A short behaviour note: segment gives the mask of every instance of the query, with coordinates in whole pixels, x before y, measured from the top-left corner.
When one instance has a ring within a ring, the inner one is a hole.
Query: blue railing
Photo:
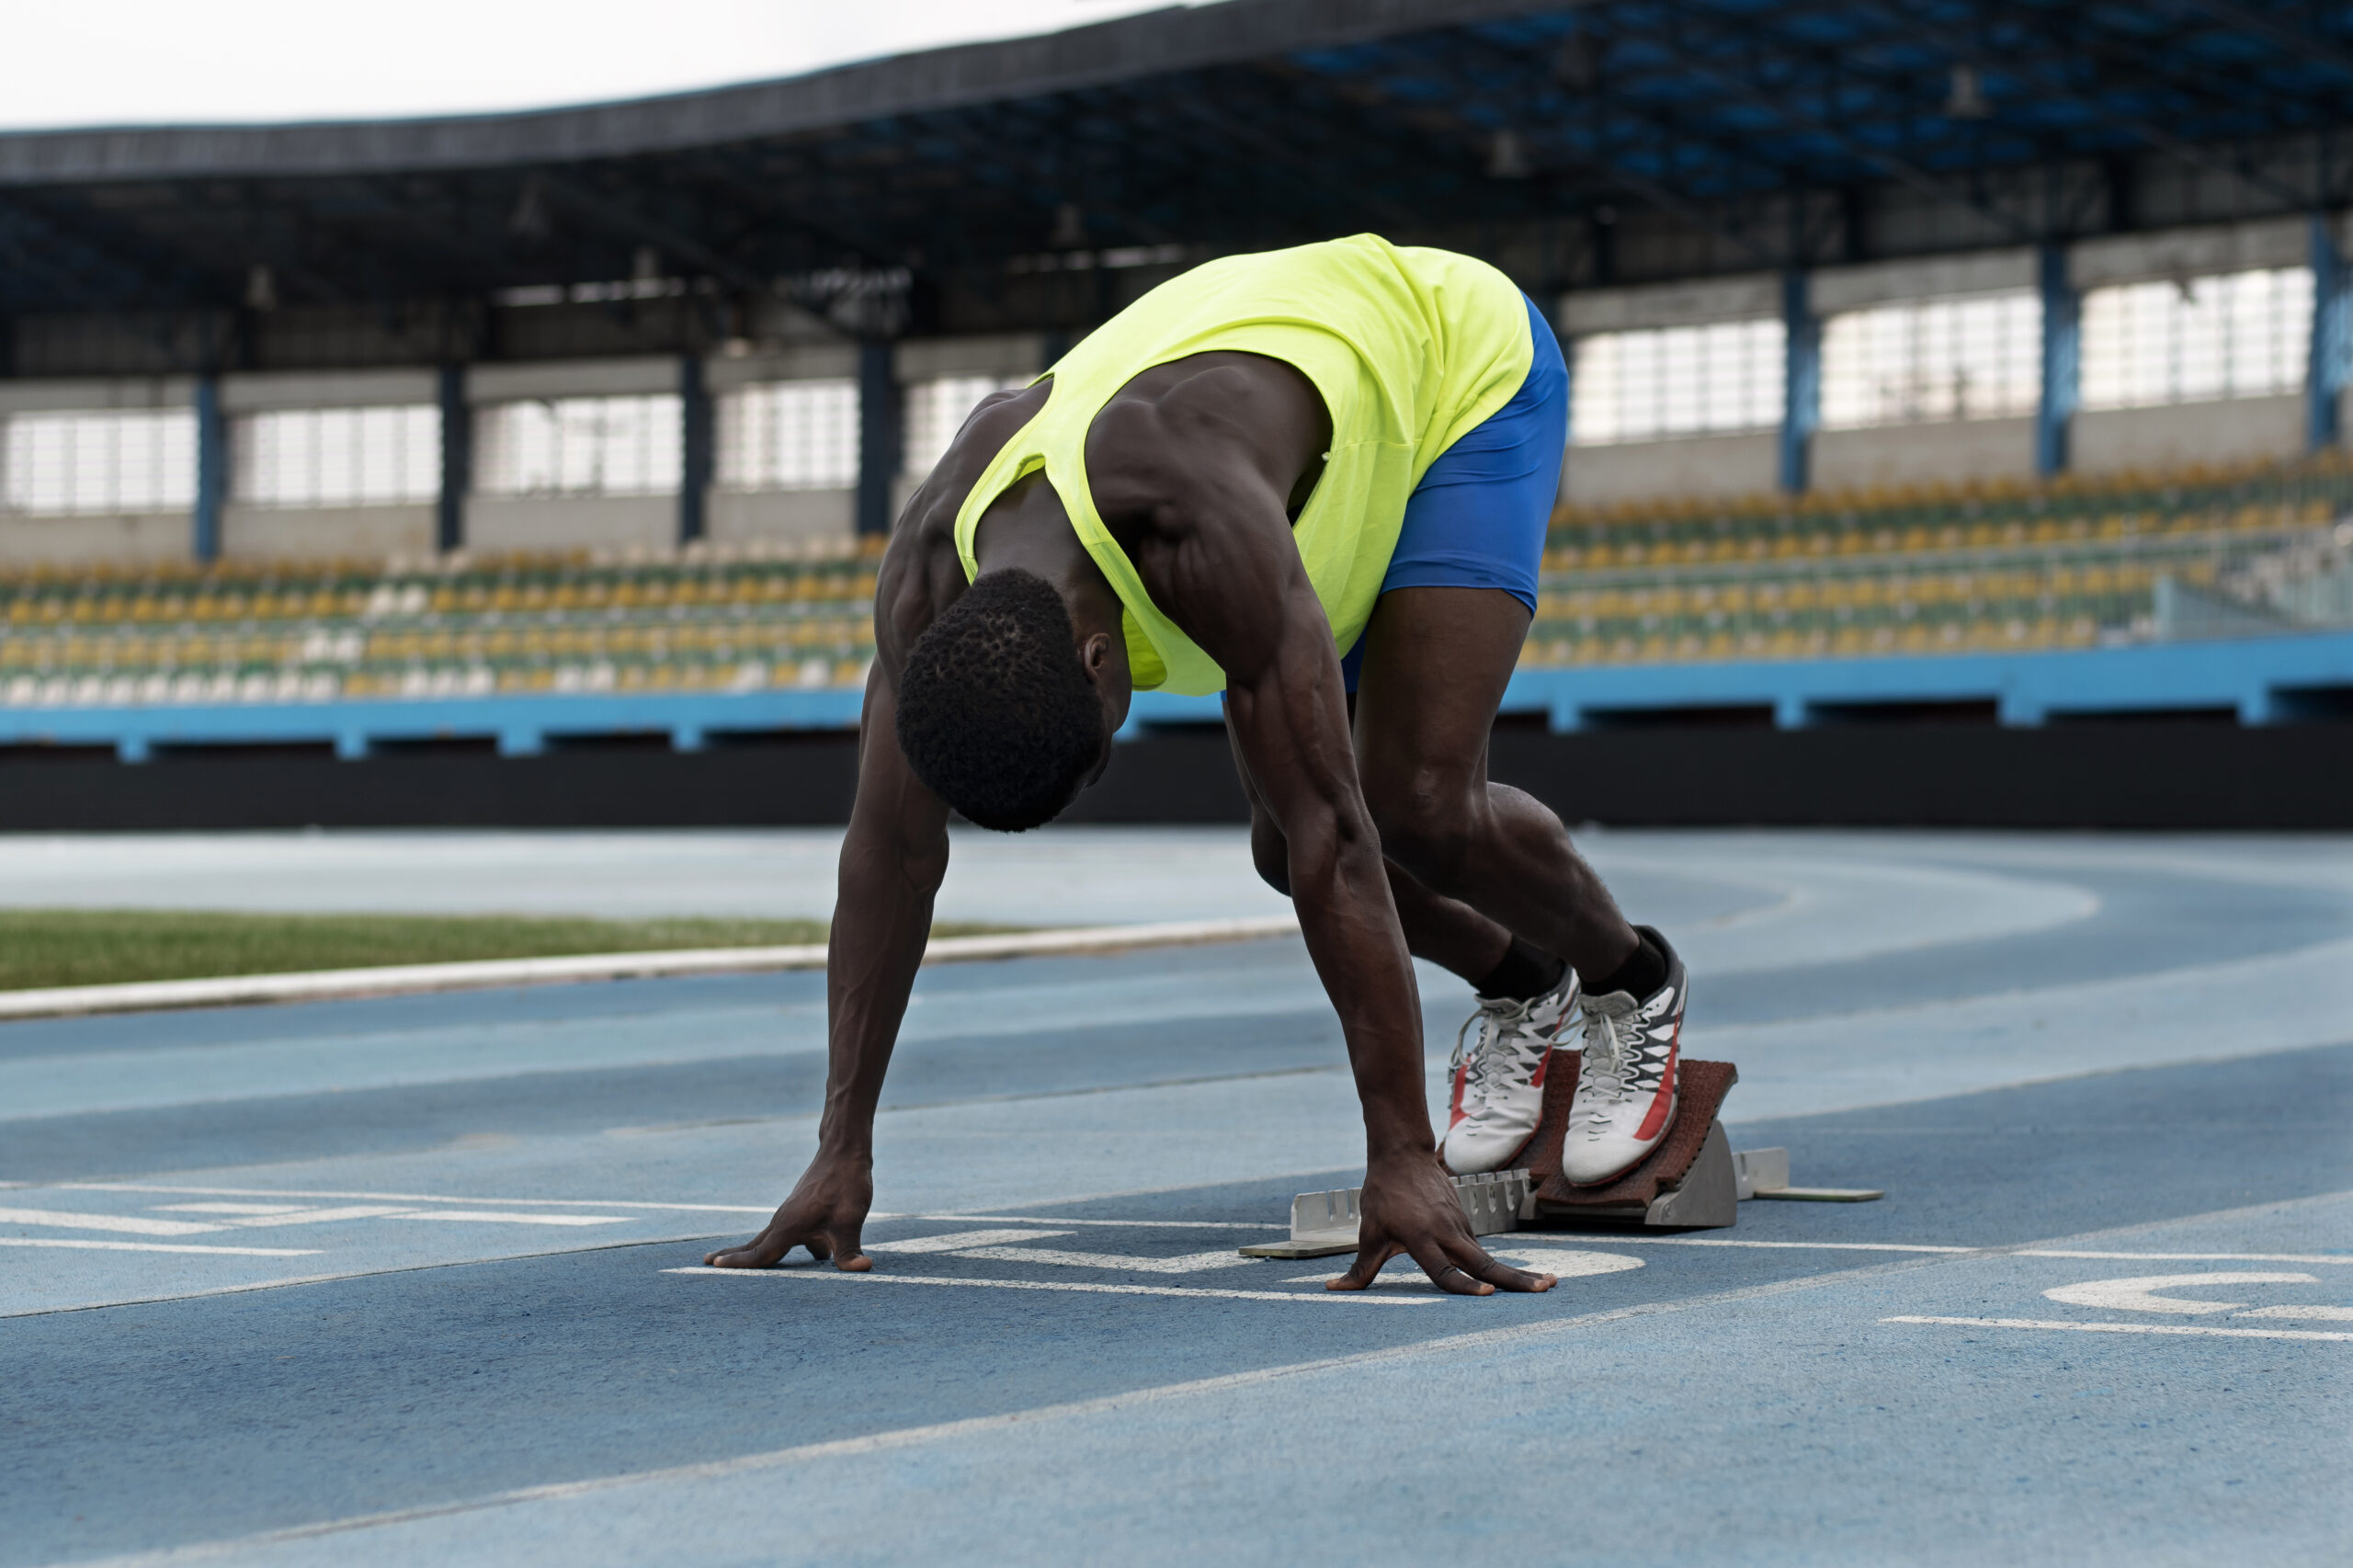
[[[2276,723],[2353,703],[2353,631],[2066,651],[1521,669],[1502,703],[1506,714],[1543,714],[1555,731],[1573,731],[1693,709],[1769,708],[1778,725],[1794,729],[1895,705],[1992,702],[2002,724],[2031,725],[2072,714],[2230,709],[2246,724]],[[676,750],[696,751],[725,734],[851,728],[858,722],[862,693],[850,687],[660,694],[564,694],[142,706],[0,708],[0,744],[110,745],[124,761],[144,761],[162,747],[326,743],[348,759],[407,742],[488,740],[505,756],[534,755],[575,737],[663,734]],[[1125,734],[1131,737],[1154,726],[1219,722],[1219,699],[1139,694]]]

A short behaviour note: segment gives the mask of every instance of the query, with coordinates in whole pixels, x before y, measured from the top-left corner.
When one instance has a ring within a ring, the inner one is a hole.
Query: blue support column
[[[2353,324],[2348,324],[2348,270],[2326,214],[2314,214],[2310,221],[2310,250],[2313,286],[2313,307],[2306,382],[2308,405],[2307,439],[2308,449],[2316,451],[2335,445],[2341,436],[2340,413],[2342,395],[2353,372]]]
[[[438,394],[441,458],[436,514],[436,545],[443,554],[462,549],[464,542],[464,506],[471,487],[472,421],[465,392],[465,368],[460,365],[445,365],[438,369]]]
[[[860,344],[858,369],[860,447],[856,497],[856,527],[860,535],[886,535],[892,526],[892,492],[902,463],[901,392],[896,380],[893,346],[886,341],[867,341]]]
[[[2066,246],[2053,243],[2040,247],[2039,267],[2041,315],[2040,394],[2036,423],[2036,457],[2038,472],[2045,477],[2061,473],[2069,467],[2069,431],[2077,403],[2080,370],[2080,301],[2069,277]]]
[[[1564,405],[1568,426],[1564,441],[1564,465],[1568,446],[1573,445],[1574,434],[1574,403],[1576,383],[1576,343],[1574,338],[1562,328],[1559,314],[1555,313],[1550,321],[1567,373],[1564,390]]]
[[[1779,442],[1779,480],[1783,491],[1801,494],[1810,486],[1811,443],[1819,424],[1821,382],[1821,330],[1811,306],[1808,273],[1791,268],[1783,279],[1783,310],[1786,333],[1785,370],[1785,405]]]
[[[713,407],[706,379],[704,360],[698,355],[687,355],[680,359],[680,390],[682,429],[682,474],[677,506],[677,537],[681,545],[705,538],[708,493],[714,478],[715,439]]]
[[[228,447],[226,421],[222,408],[219,375],[209,373],[199,378],[195,392],[197,464],[196,490],[192,514],[192,553],[200,564],[216,562],[221,554],[222,509],[228,484]]]

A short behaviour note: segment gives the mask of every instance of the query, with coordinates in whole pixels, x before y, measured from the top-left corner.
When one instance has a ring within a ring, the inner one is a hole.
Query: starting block
[[[1860,1202],[1883,1197],[1881,1190],[1792,1187],[1786,1148],[1733,1152],[1717,1113],[1738,1075],[1733,1064],[1687,1059],[1679,1066],[1677,1125],[1654,1152],[1630,1171],[1600,1187],[1573,1187],[1560,1176],[1560,1156],[1574,1091],[1574,1074],[1561,1074],[1549,1080],[1527,1168],[1452,1178],[1473,1236],[1594,1223],[1681,1229],[1730,1227],[1736,1222],[1738,1202],[1753,1199]],[[1356,1252],[1360,1221],[1360,1187],[1296,1196],[1287,1241],[1243,1246],[1244,1256],[1298,1259]]]

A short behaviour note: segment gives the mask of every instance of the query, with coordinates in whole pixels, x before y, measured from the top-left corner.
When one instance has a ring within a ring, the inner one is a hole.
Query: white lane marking
[[[1550,1273],[1562,1279],[1624,1272],[1646,1267],[1643,1259],[1614,1254],[1546,1249],[1536,1249],[1492,1254],[1499,1260],[1530,1272]],[[1374,1281],[1373,1289],[1433,1289],[1427,1278],[1413,1268],[1409,1259],[1392,1259],[1404,1267],[1392,1273],[1386,1272]],[[1295,1284],[1322,1283],[1337,1275],[1339,1269],[1325,1273],[1290,1277],[1284,1282]]]
[[[985,1214],[924,1214],[912,1217],[929,1221],[950,1222],[994,1221],[997,1222],[1067,1226],[1265,1232],[1286,1230],[1286,1225],[1270,1223],[1160,1220],[1086,1219]]]
[[[2020,1256],[2105,1260],[2148,1261],[2231,1261],[2352,1265],[2353,1255],[2233,1253],[2131,1252],[2031,1248],[2017,1250],[2013,1255]]]
[[[263,1204],[216,1201],[154,1206],[155,1211],[170,1213],[183,1212],[241,1216],[260,1216],[298,1213],[309,1206],[299,1204]]]
[[[628,1221],[628,1217],[609,1215],[537,1214],[481,1210],[396,1210],[391,1217],[411,1220],[581,1227]]]
[[[0,1208],[0,1223],[68,1229],[81,1229],[165,1236],[188,1235],[216,1233],[230,1228],[223,1224],[70,1211]]]
[[[1611,1237],[1613,1245],[1621,1241],[1645,1244],[1784,1250],[1819,1250],[1959,1255],[1973,1254],[1999,1250],[1969,1246],[1899,1244],[1743,1240],[1678,1236],[1667,1237]]]
[[[358,1205],[333,1208],[303,1208],[275,1215],[238,1219],[228,1222],[245,1228],[339,1222],[358,1220],[403,1216],[407,1212],[397,1206],[377,1205]]]
[[[1600,1252],[1530,1248],[1498,1252],[1493,1255],[1526,1271],[1551,1273],[1563,1279],[1628,1271],[1646,1267],[1643,1258]]]
[[[265,1547],[639,1486],[720,1480],[840,1457],[855,1457],[1008,1431],[1034,1422],[1075,1419],[1199,1396],[1253,1390],[1298,1377],[1504,1346],[1694,1308],[1742,1303],[1916,1267],[1916,1263],[1893,1261],[1802,1278],[1453,1335],[1402,1346],[1142,1389],[1086,1400],[809,1444],[686,1465],[533,1486],[467,1499],[333,1519],[245,1536],[84,1562],[75,1568],[157,1568],[193,1561],[247,1556]],[[1281,1299],[1380,1301],[1364,1293],[1301,1294]],[[1226,1292],[1135,1288],[1144,1293],[1209,1296]],[[665,1272],[773,1274],[779,1271],[693,1269]],[[1432,1296],[1388,1298],[1392,1302],[1439,1300]],[[870,1274],[838,1277],[869,1279],[906,1278]]]
[[[2309,1341],[2353,1341],[2353,1332],[2332,1332],[2229,1327],[2221,1325],[2131,1323],[2096,1323],[1971,1317],[1905,1315],[1881,1319],[1881,1323],[2175,1336],[2213,1336]]]
[[[2245,1312],[2235,1315],[2246,1318],[2353,1322],[2353,1308],[2342,1306],[2281,1304]]]
[[[2157,1294],[2166,1289],[2259,1284],[2318,1283],[2316,1277],[2304,1273],[2255,1272],[2212,1272],[2127,1278],[2088,1282],[2050,1289],[2041,1293],[2047,1298],[2063,1303],[2101,1309],[2190,1315],[2234,1312],[2248,1303],[2197,1300]]]
[[[888,1242],[864,1244],[866,1251],[891,1254],[916,1254],[955,1252],[969,1248],[989,1246],[996,1244],[1046,1239],[1069,1233],[1065,1232],[997,1229],[967,1231]]]
[[[74,1238],[0,1238],[0,1246],[35,1247],[275,1257],[317,1256],[317,1249],[294,1249],[218,1245],[136,1243]]]
[[[1012,1245],[988,1245],[956,1249],[953,1256],[963,1258],[1163,1274],[1187,1274],[1236,1267],[1251,1267],[1257,1262],[1229,1249],[1172,1256],[1154,1257],[1125,1255],[1074,1252]]]
[[[710,1232],[688,1234],[593,1240],[381,1267],[360,1267],[300,1276],[288,1276],[193,1290],[170,1291],[149,1297],[119,1297],[40,1307],[0,1310],[0,1320],[70,1313],[265,1291],[502,1262],[576,1256],[580,1254],[675,1244],[707,1243],[720,1238]],[[291,1256],[316,1256],[315,1252],[294,1252]],[[1,1239],[6,1244],[34,1244]]]
[[[775,1205],[755,1206],[605,1199],[574,1199],[441,1195],[362,1191],[263,1189],[232,1187],[123,1183],[46,1183],[50,1190],[141,1193],[173,1195],[317,1199],[353,1199],[405,1204],[429,1203],[496,1204],[513,1207],[546,1206],[771,1215]],[[914,1217],[895,1214],[870,1213],[870,1221]]]
[[[763,1278],[828,1278],[917,1285],[1078,1293],[1135,1295],[1192,1299],[1220,1299],[1293,1302],[1337,1300],[1376,1300],[1359,1292],[1320,1292],[1253,1290],[1064,1281],[1039,1281],[971,1278],[910,1276],[880,1272],[853,1273],[828,1268],[755,1269],[691,1267],[662,1270],[668,1275],[736,1275]],[[1388,1304],[1410,1304],[1414,1298],[1387,1298]],[[1434,1294],[1423,1300],[1436,1301]]]

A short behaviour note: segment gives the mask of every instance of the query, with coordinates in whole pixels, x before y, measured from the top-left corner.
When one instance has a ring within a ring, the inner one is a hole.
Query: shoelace
[[[1467,1105],[1483,1102],[1487,1081],[1498,1069],[1501,1051],[1488,1049],[1508,1038],[1527,1039],[1514,1028],[1532,1025],[1534,1010],[1540,997],[1520,1001],[1508,998],[1479,999],[1477,1010],[1460,1028],[1449,1062],[1449,1075],[1462,1067],[1466,1056],[1465,1040],[1473,1024],[1483,1024],[1478,1049],[1469,1054],[1470,1067],[1463,1096]],[[1516,1050],[1508,1054],[1517,1059],[1521,1053]]]
[[[1588,1007],[1586,1038],[1580,1086],[1589,1080],[1597,1080],[1595,1100],[1620,1103],[1634,1093],[1642,1062],[1641,1051],[1636,1043],[1642,1037],[1637,1025],[1631,1040],[1620,1035],[1618,1019],[1608,1013]],[[1601,1108],[1580,1097],[1579,1108],[1590,1114]]]

